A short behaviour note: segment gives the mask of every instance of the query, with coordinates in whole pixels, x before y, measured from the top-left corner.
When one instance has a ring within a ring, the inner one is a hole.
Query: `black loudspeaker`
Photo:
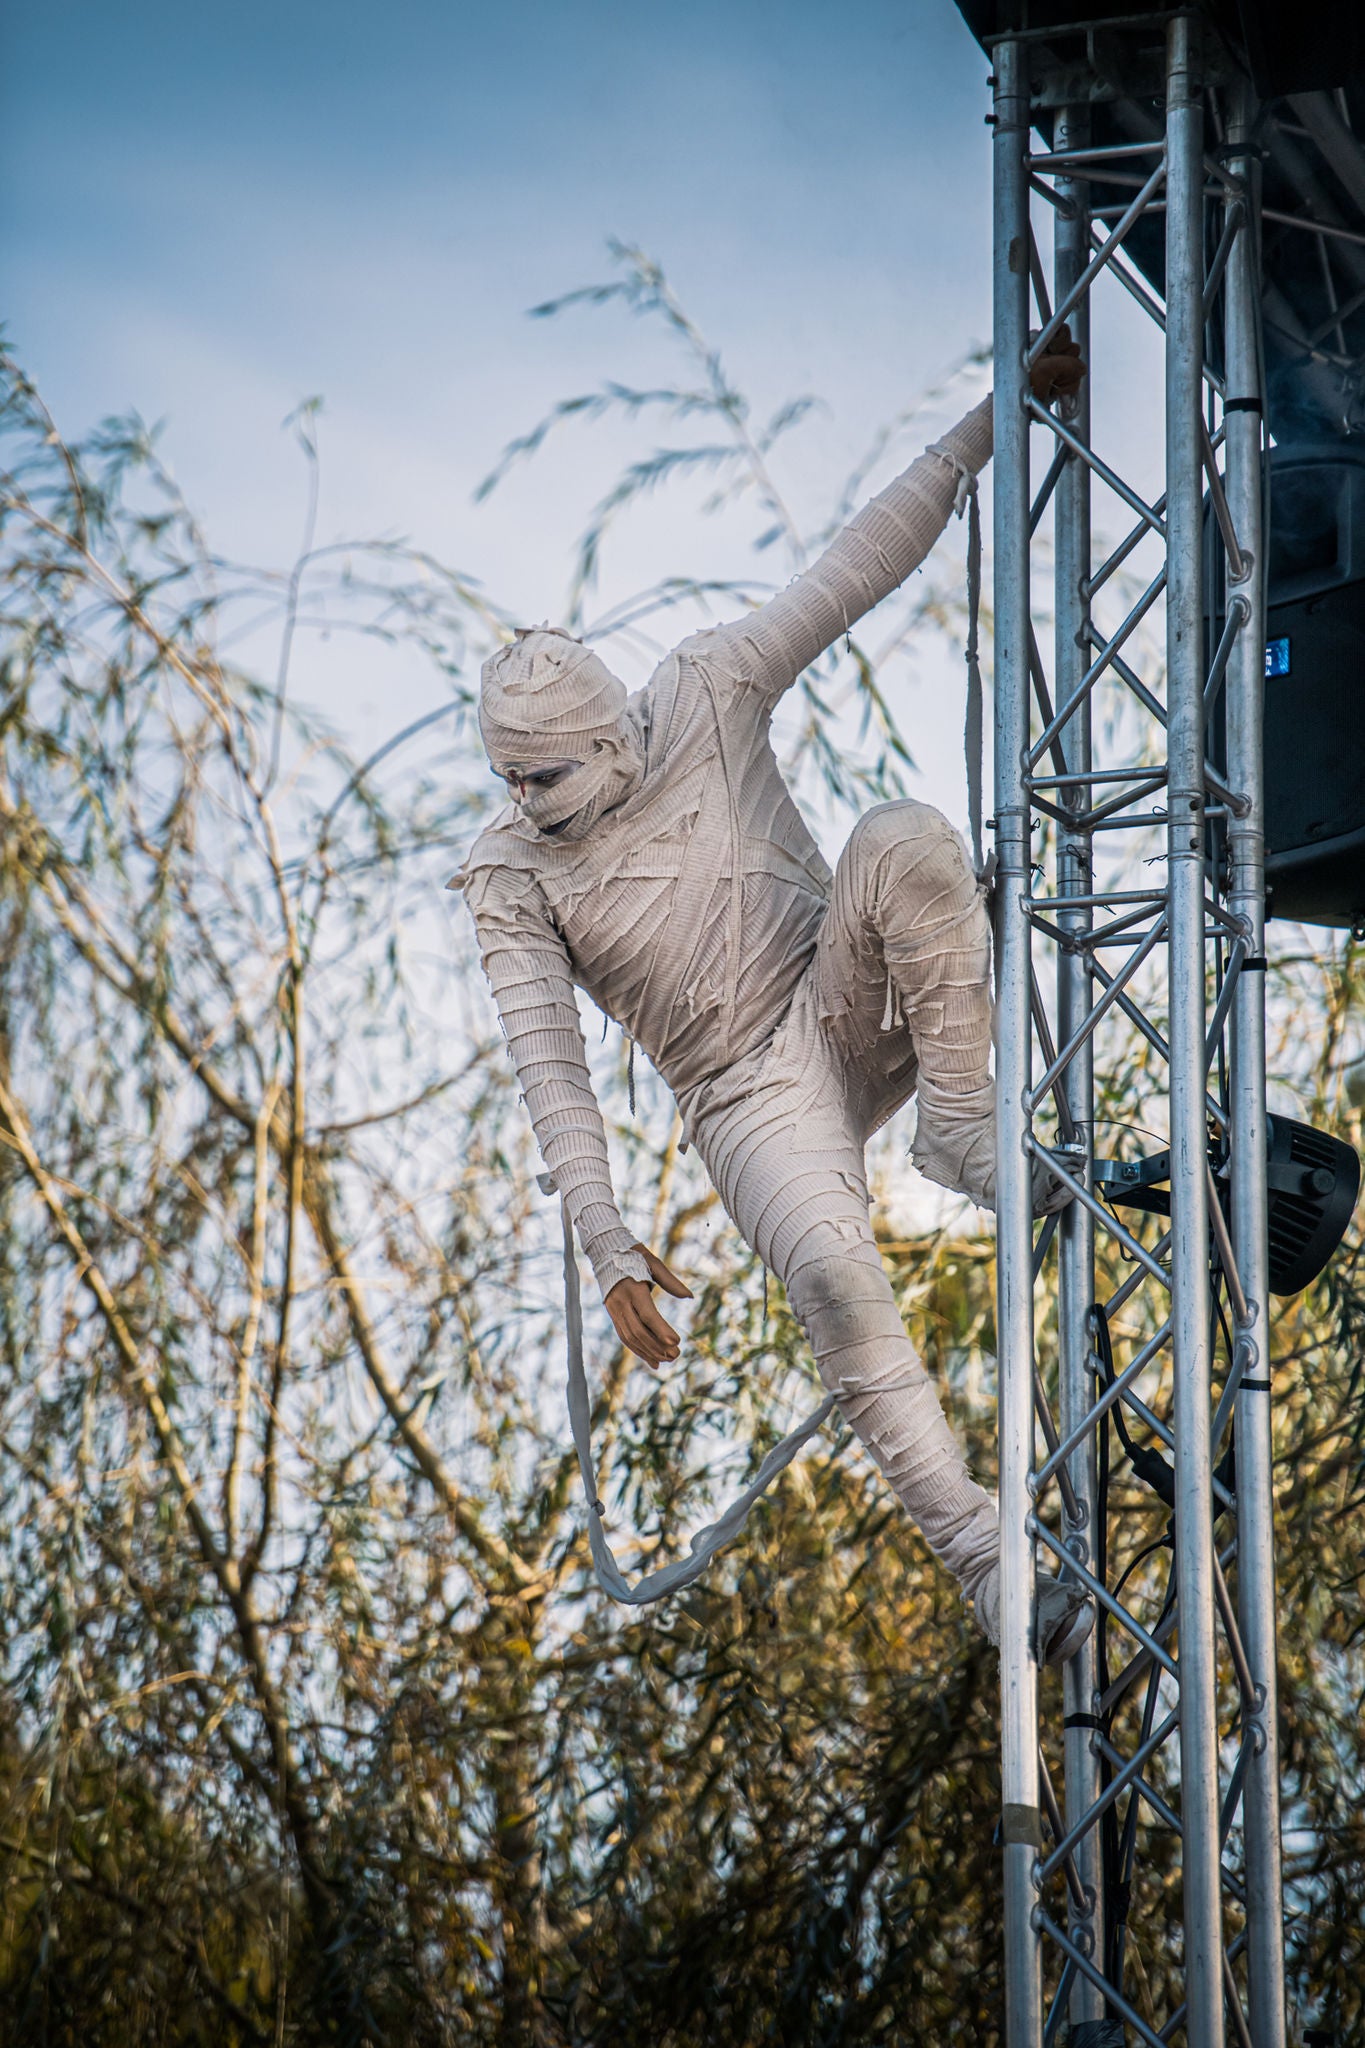
[[[1267,1117],[1269,1213],[1269,1289],[1280,1296],[1300,1292],[1325,1268],[1350,1223],[1360,1189],[1360,1161],[1353,1149],[1338,1137],[1280,1116]]]
[[[1323,1271],[1349,1226],[1360,1190],[1361,1162],[1352,1148],[1334,1135],[1280,1116],[1267,1117],[1268,1244],[1268,1291],[1285,1297],[1302,1291]],[[1165,1151],[1132,1161],[1095,1160],[1096,1191],[1110,1203],[1170,1216],[1170,1152]],[[1227,1190],[1226,1172],[1211,1153],[1210,1162],[1226,1208]]]
[[[1269,915],[1365,931],[1365,449],[1342,443],[1279,446],[1271,451],[1264,746],[1267,906]]]

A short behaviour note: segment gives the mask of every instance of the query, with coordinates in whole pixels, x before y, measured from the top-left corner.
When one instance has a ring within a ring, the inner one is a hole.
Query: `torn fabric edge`
[[[567,1352],[567,1393],[570,1424],[588,1504],[588,1533],[595,1573],[604,1592],[619,1603],[634,1606],[652,1603],[697,1581],[715,1555],[741,1532],[754,1505],[827,1419],[837,1403],[834,1394],[827,1395],[814,1412],[767,1453],[752,1481],[719,1517],[691,1536],[688,1556],[642,1576],[632,1585],[623,1574],[604,1532],[590,1438],[591,1404],[585,1369],[580,1284],[572,1224],[566,1204],[561,1196],[564,1261]],[[545,1193],[555,1192],[551,1176],[542,1173],[537,1181]]]

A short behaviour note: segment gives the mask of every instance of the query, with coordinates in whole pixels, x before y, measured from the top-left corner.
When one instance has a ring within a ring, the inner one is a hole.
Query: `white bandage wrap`
[[[933,1547],[973,1594],[997,1555],[995,1509],[970,1476],[900,1316],[872,1236],[862,1152],[868,1135],[919,1087],[916,1159],[923,1171],[982,1198],[993,1180],[988,924],[964,843],[937,811],[916,802],[882,805],[860,821],[832,876],[780,775],[769,737],[772,708],[800,671],[922,562],[952,511],[960,473],[975,474],[991,453],[990,399],[863,509],[810,570],[752,615],[685,640],[624,710],[598,657],[564,659],[563,636],[529,636],[500,657],[485,699],[484,730],[491,758],[568,759],[567,728],[591,746],[629,725],[642,751],[637,783],[586,830],[551,837],[514,809],[503,813],[473,847],[463,877],[484,960],[545,1161],[604,1294],[622,1277],[649,1277],[616,1207],[576,1009],[575,984],[630,1032],[677,1095],[686,1126],[738,1228],[787,1288],[826,1385]]]
[[[496,769],[509,762],[528,767],[572,756],[586,757],[596,741],[608,738],[616,731],[627,704],[626,689],[589,646],[556,629],[542,627],[523,631],[484,663],[481,675],[479,722],[485,748]]]

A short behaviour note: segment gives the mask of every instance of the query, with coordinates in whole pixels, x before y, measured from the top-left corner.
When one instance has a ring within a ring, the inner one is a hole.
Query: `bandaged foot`
[[[1040,1572],[1036,1579],[1034,1611],[1034,1654],[1040,1666],[1061,1665],[1070,1659],[1088,1637],[1094,1624],[1094,1607],[1090,1595],[1076,1580]],[[998,1649],[1000,1640],[1000,1568],[998,1564],[988,1574],[976,1596],[974,1606],[977,1622],[990,1642]]]
[[[926,1179],[966,1196],[981,1207],[994,1211],[996,1204],[996,1142],[993,1086],[967,1096],[940,1102],[922,1084],[912,1155],[913,1164]],[[1035,1158],[1032,1164],[1033,1214],[1039,1218],[1065,1207],[1073,1197],[1043,1160]]]

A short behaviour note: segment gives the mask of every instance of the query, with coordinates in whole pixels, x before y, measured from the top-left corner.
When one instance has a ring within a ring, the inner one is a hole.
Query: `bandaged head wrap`
[[[565,633],[547,627],[525,631],[486,662],[481,672],[480,729],[490,762],[498,774],[514,767],[525,771],[573,759],[579,765],[550,789],[531,791],[517,806],[533,825],[543,830],[563,824],[563,837],[580,838],[603,813],[626,799],[638,785],[643,771],[643,747],[638,727],[628,712],[625,687],[590,648]]]

